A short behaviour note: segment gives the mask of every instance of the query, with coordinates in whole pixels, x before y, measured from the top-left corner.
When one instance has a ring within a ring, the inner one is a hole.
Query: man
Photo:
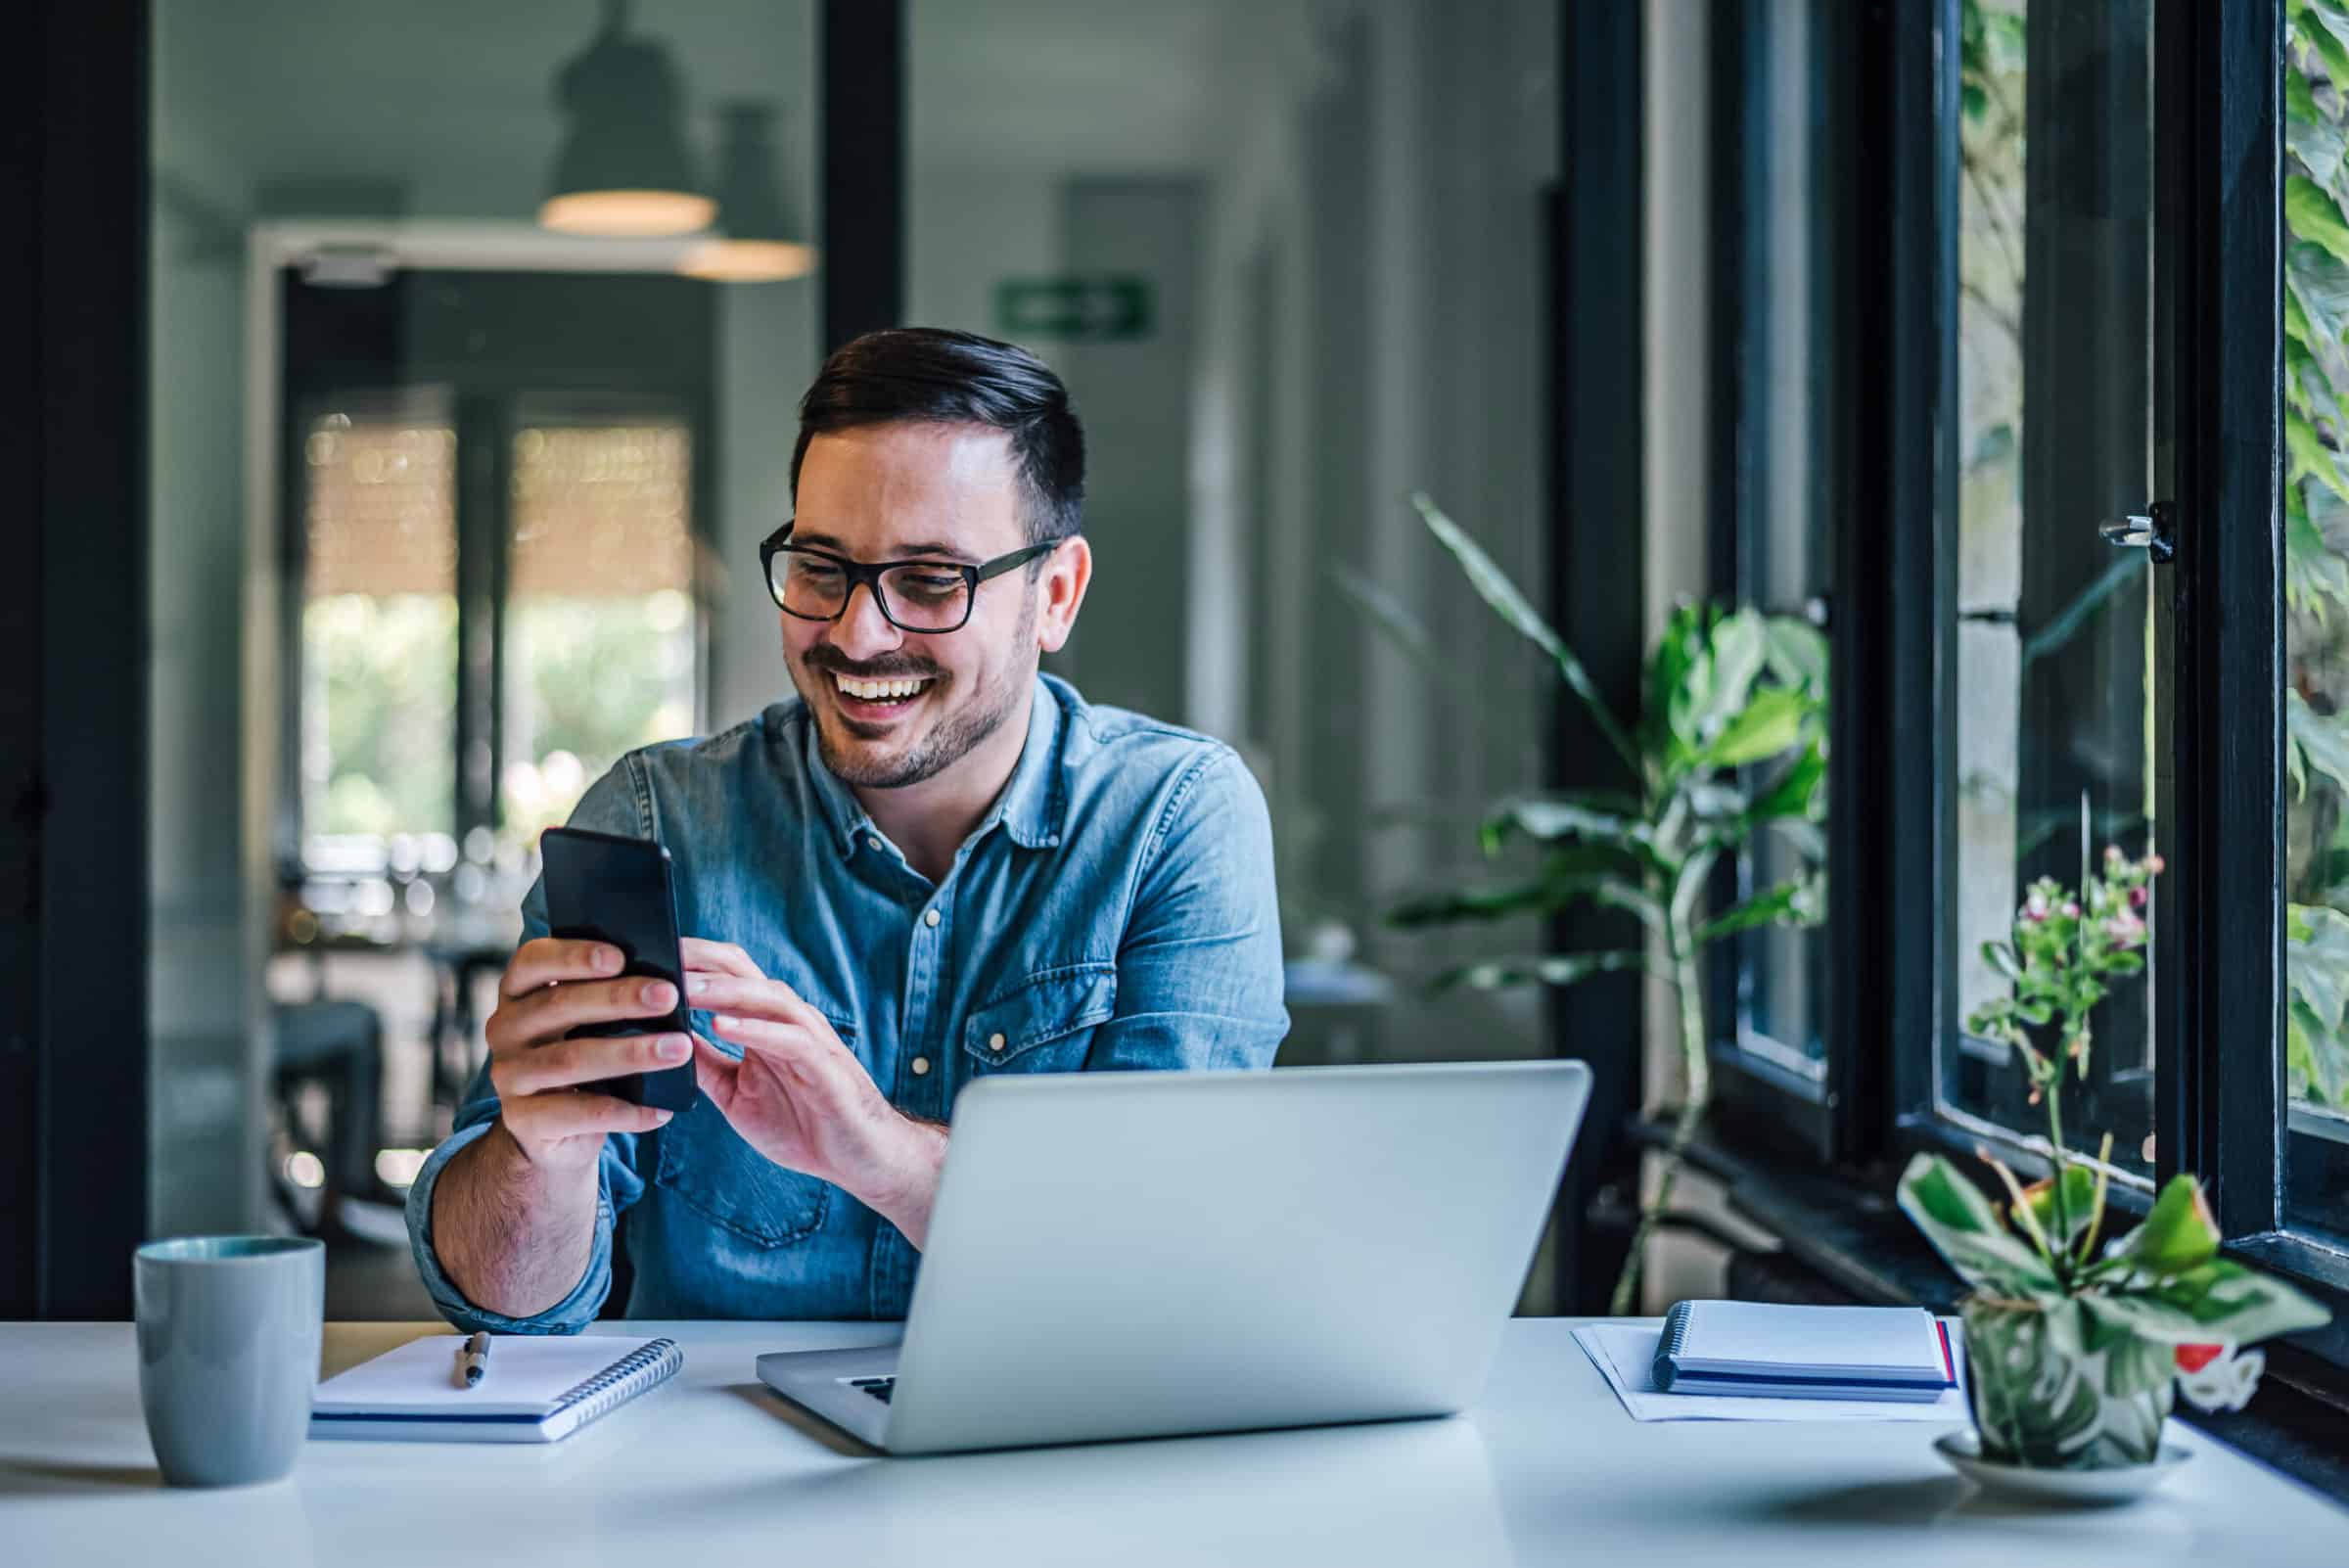
[[[448,1318],[469,1329],[576,1331],[612,1289],[615,1222],[625,1213],[631,1316],[887,1317],[905,1315],[960,1085],[981,1075],[1111,1068],[1266,1067],[1286,1028],[1268,819],[1260,791],[1228,747],[1130,713],[1091,706],[1036,666],[1070,636],[1092,571],[1082,515],[1082,431],[1058,377],[1021,349],[963,333],[898,329],[860,337],[832,355],[806,395],[793,470],[794,516],[760,547],[797,696],[723,735],[633,752],[586,792],[573,824],[660,840],[672,855],[694,1036],[566,1038],[576,1025],[661,1013],[667,988],[619,978],[612,948],[549,939],[542,885],[525,899],[525,940],[504,977],[484,1072],[409,1193],[410,1234],[424,1278]],[[702,1095],[674,1120],[578,1085],[691,1060]]]

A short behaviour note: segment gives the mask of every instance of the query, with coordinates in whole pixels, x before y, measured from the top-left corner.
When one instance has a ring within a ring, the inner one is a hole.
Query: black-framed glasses
[[[977,565],[924,558],[864,564],[824,549],[788,543],[796,520],[787,522],[759,545],[762,571],[774,601],[785,613],[807,621],[834,622],[844,614],[857,584],[866,585],[885,618],[898,629],[925,635],[955,631],[968,622],[979,584],[1056,550],[1066,538],[1031,545]]]

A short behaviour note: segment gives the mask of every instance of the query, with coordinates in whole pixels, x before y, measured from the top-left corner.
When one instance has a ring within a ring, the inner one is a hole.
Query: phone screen
[[[548,829],[541,837],[542,865],[551,936],[600,942],[619,947],[623,959],[622,975],[668,980],[676,990],[676,1004],[664,1014],[579,1026],[572,1037],[689,1032],[668,852],[656,842],[567,828]],[[640,1104],[676,1111],[689,1109],[697,1096],[694,1070],[690,1062],[675,1068],[627,1075],[583,1086]]]

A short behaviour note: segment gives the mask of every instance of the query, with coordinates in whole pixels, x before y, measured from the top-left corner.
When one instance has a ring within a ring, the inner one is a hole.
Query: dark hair
[[[1021,347],[973,334],[934,327],[869,331],[831,353],[802,400],[800,432],[792,460],[791,483],[795,500],[803,460],[813,436],[865,425],[901,421],[983,425],[1005,432],[1025,492],[1024,534],[1031,544],[1057,540],[1078,532],[1082,520],[1084,435],[1064,384],[1049,367]]]

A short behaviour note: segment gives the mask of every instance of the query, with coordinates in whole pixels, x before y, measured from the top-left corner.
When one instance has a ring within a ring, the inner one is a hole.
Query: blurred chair
[[[288,1130],[298,1143],[304,1140],[296,1093],[303,1083],[318,1083],[325,1088],[332,1109],[323,1138],[324,1193],[316,1227],[343,1228],[342,1201],[351,1198],[381,1199],[385,1194],[373,1164],[381,1142],[380,1118],[383,1028],[375,1008],[354,1000],[319,999],[275,1006],[274,1086]]]

